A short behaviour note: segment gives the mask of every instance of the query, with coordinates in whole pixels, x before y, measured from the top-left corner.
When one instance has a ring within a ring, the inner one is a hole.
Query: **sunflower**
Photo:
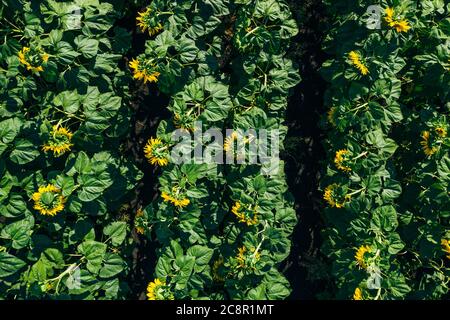
[[[236,261],[238,262],[238,268],[249,269],[247,268],[255,269],[255,264],[259,261],[261,256],[259,252],[253,247],[252,247],[249,251],[245,245],[239,248],[238,249],[238,253],[236,257]]]
[[[355,51],[351,51],[348,56],[352,64],[359,70],[362,75],[367,75],[369,72],[368,68],[361,62],[361,58],[359,54]]]
[[[335,155],[334,162],[337,168],[345,172],[350,172],[352,169],[348,166],[344,164],[349,161],[349,157],[348,157],[350,153],[349,150],[345,149],[340,149],[342,150],[338,150]]]
[[[159,22],[155,22],[155,17],[152,17],[152,9],[147,7],[145,11],[139,12],[137,17],[136,18],[137,24],[140,28],[143,33],[147,30],[148,30],[150,36],[156,35],[157,34],[163,30],[163,25]]]
[[[432,145],[430,132],[428,131],[423,131],[421,135],[422,140],[420,143],[422,146],[423,151],[427,156],[431,156],[437,152],[438,151],[438,147]]]
[[[435,130],[436,134],[440,137],[443,138],[447,137],[447,132],[446,128],[439,126],[440,127],[436,127]]]
[[[176,193],[176,188],[173,189],[175,195],[171,195],[166,192],[163,191],[161,194],[162,199],[163,197],[164,202],[168,202],[171,203],[179,209],[182,209],[190,204],[190,200],[187,198],[182,197],[177,191]]]
[[[442,239],[441,242],[442,249],[447,255],[447,259],[450,259],[450,241],[446,239]]]
[[[353,300],[363,300],[363,296],[362,291],[361,289],[357,287],[354,292],[353,296]]]
[[[179,129],[183,129],[188,131],[193,132],[196,130],[194,121],[191,115],[192,113],[192,109],[189,109],[188,111],[182,114],[175,113],[174,116],[174,123],[176,128]]]
[[[71,141],[73,134],[68,129],[61,126],[55,125],[52,129],[49,140],[41,147],[44,152],[51,151],[53,152],[54,156],[59,156],[70,150],[73,145]]]
[[[135,218],[135,229],[137,233],[143,235],[145,232],[144,228],[145,227],[141,226],[141,220],[144,214],[143,210],[140,208],[139,208],[136,213]]]
[[[384,19],[391,28],[395,28],[398,33],[405,32],[412,28],[411,27],[408,21],[403,19],[396,19],[394,18],[395,12],[393,8],[389,7],[385,9],[385,15]]]
[[[365,254],[371,252],[371,250],[370,246],[366,245],[363,245],[357,249],[355,256],[354,256],[356,261],[360,268],[366,269],[367,267],[366,261],[365,258]]]
[[[234,142],[237,141],[238,137],[238,133],[234,131],[230,135],[225,138],[224,145],[224,149],[227,153],[228,152],[233,149],[234,145]]]
[[[212,269],[213,280],[216,282],[223,282],[225,281],[225,277],[222,274],[221,270],[224,265],[224,261],[223,257],[219,257],[216,261],[214,261]]]
[[[328,110],[327,115],[327,119],[330,124],[334,126],[336,126],[335,116],[336,114],[336,107],[332,107]]]
[[[134,58],[129,62],[129,66],[132,70],[133,74],[133,78],[139,80],[143,80],[145,84],[148,82],[152,83],[153,82],[157,83],[160,72],[157,71],[157,67],[154,63],[149,60],[144,59],[140,58]]]
[[[239,201],[237,201],[233,206],[231,212],[238,218],[239,222],[246,223],[248,227],[249,226],[254,225],[258,223],[257,210],[257,206],[252,207],[250,204],[247,209],[243,208],[243,207]]]
[[[159,138],[150,138],[144,148],[144,152],[145,156],[150,164],[154,165],[156,164],[160,166],[164,166],[169,163],[169,159],[168,146],[163,143]]]
[[[45,215],[54,216],[58,213],[64,209],[64,204],[66,200],[61,193],[61,190],[52,184],[48,184],[47,186],[40,186],[37,192],[32,195],[32,199],[34,202],[34,209],[38,211],[41,215]]]
[[[323,198],[330,206],[331,207],[342,208],[345,204],[347,202],[351,200],[351,196],[346,194],[343,194],[343,190],[342,189],[338,184],[334,183],[326,187],[324,193]]]
[[[161,281],[160,279],[156,278],[156,279],[148,284],[147,289],[147,294],[148,300],[174,300],[174,296],[173,295],[170,291],[168,285],[167,287],[166,282],[165,280]]]
[[[23,47],[18,53],[19,62],[25,66],[28,71],[29,69],[32,73],[41,72],[43,71],[43,64],[48,63],[49,55],[40,49],[32,50],[28,47]]]

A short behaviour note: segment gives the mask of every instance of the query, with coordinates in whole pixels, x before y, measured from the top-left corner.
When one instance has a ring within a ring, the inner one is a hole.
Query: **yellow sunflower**
[[[349,160],[348,157],[349,153],[350,154],[349,150],[345,149],[340,149],[342,150],[338,150],[335,155],[334,162],[337,168],[345,172],[350,172],[352,169],[348,166],[344,164]]]
[[[361,62],[361,58],[359,54],[355,51],[351,51],[348,56],[352,64],[359,70],[362,75],[367,75],[369,72],[368,68]]]
[[[23,47],[18,53],[19,62],[25,66],[27,70],[31,71],[32,73],[41,72],[43,71],[43,64],[48,62],[49,56],[48,54],[44,52],[40,49],[32,50],[28,47]]]
[[[32,195],[32,199],[34,202],[34,209],[38,211],[42,215],[54,216],[58,213],[64,210],[64,204],[66,200],[61,193],[61,190],[52,184],[48,184],[47,186],[40,186],[37,192]]]
[[[403,19],[396,19],[394,18],[395,12],[393,8],[389,7],[385,9],[385,15],[384,19],[391,28],[395,28],[398,33],[405,32],[412,28],[411,27],[408,21]]]
[[[328,110],[327,115],[327,119],[329,123],[330,124],[334,126],[336,126],[335,117],[336,111],[336,107],[332,107]]]
[[[237,217],[239,222],[246,223],[248,227],[249,226],[254,225],[258,223],[257,211],[257,207],[255,205],[252,209],[252,207],[250,204],[247,209],[243,207],[239,201],[237,201],[233,206],[231,212]]]
[[[435,130],[436,134],[440,137],[443,138],[447,137],[447,132],[446,128],[439,126],[440,127],[436,127]]]
[[[224,261],[223,257],[219,257],[216,261],[214,261],[212,269],[213,280],[216,282],[223,282],[225,281],[225,277],[221,274],[220,270],[223,265],[224,265]]]
[[[169,163],[169,159],[168,146],[163,143],[159,138],[150,138],[144,148],[144,152],[145,156],[150,164],[154,165],[156,164],[160,166],[164,166]]]
[[[143,33],[144,31],[148,30],[150,36],[156,35],[157,34],[163,30],[163,25],[159,22],[154,23],[154,17],[152,17],[152,9],[147,7],[145,11],[139,12],[137,17],[136,18],[137,24],[140,28]]]
[[[142,209],[140,208],[139,208],[136,213],[135,218],[135,223],[139,221],[139,219],[143,217],[144,213]],[[145,231],[143,227],[139,225],[134,227],[137,233],[143,235]]]
[[[367,267],[366,261],[365,258],[366,253],[370,253],[371,251],[371,250],[370,246],[366,245],[362,245],[362,246],[358,248],[355,255],[355,259],[360,268],[366,269]]]
[[[255,265],[260,259],[260,253],[256,251],[256,250],[253,246],[249,251],[245,245],[239,248],[238,249],[238,253],[236,257],[236,259],[238,263],[238,268],[248,269],[247,268],[255,269]]]
[[[362,291],[361,289],[357,287],[354,292],[353,296],[353,300],[363,300],[363,296]]]
[[[236,259],[238,263],[239,267],[244,268],[246,264],[246,259],[245,254],[247,250],[248,249],[244,246],[243,246],[239,248],[238,249],[238,253]]]
[[[133,58],[129,63],[129,66],[132,70],[133,74],[133,78],[139,80],[143,80],[145,83],[150,82],[150,83],[154,82],[156,83],[160,74],[157,70],[157,66],[153,63],[148,60],[142,59],[137,59]]]
[[[421,135],[422,140],[420,143],[425,154],[425,155],[430,156],[431,156],[437,152],[438,151],[438,147],[432,145],[430,137],[430,132],[428,131],[423,131]]]
[[[174,295],[170,292],[165,280],[161,281],[160,279],[156,278],[156,279],[148,284],[147,289],[147,296],[148,300],[174,300]]]
[[[163,191],[161,194],[162,199],[163,197],[164,202],[168,202],[171,203],[179,209],[182,209],[190,204],[190,200],[187,198],[183,197],[175,192],[176,195],[171,195],[166,192]]]
[[[441,239],[441,243],[442,249],[447,255],[447,259],[450,259],[450,241],[446,239]]]
[[[233,145],[236,140],[237,142],[238,137],[238,133],[234,131],[230,135],[225,138],[224,145],[224,149],[227,153],[228,152],[233,149]]]
[[[345,203],[351,200],[351,196],[349,195],[343,195],[339,193],[341,187],[337,184],[335,183],[330,185],[325,188],[323,198],[329,205],[331,207],[341,208],[344,207]]]
[[[70,150],[73,145],[71,141],[73,134],[68,129],[61,126],[54,125],[50,134],[50,139],[42,147],[43,152],[52,151],[55,156],[59,156]]]

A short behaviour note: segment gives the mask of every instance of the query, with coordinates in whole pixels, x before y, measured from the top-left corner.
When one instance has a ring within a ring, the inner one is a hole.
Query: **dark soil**
[[[325,113],[323,102],[323,94],[325,90],[325,82],[317,72],[326,57],[321,48],[324,26],[327,22],[324,13],[324,8],[320,0],[311,0],[300,3],[294,0],[290,0],[290,4],[300,27],[300,32],[294,40],[290,53],[291,58],[299,65],[302,81],[294,90],[290,99],[286,116],[288,128],[284,158],[286,162],[286,173],[289,186],[296,202],[295,206],[299,220],[292,239],[293,243],[290,256],[285,263],[283,270],[291,284],[293,290],[290,299],[314,299],[317,293],[323,290],[325,284],[320,278],[324,276],[322,258],[319,252],[319,248],[321,244],[320,231],[323,227],[320,212],[321,194],[318,190],[318,181],[320,177],[320,162],[325,156],[325,152],[321,143],[324,134],[318,126],[320,115]]]

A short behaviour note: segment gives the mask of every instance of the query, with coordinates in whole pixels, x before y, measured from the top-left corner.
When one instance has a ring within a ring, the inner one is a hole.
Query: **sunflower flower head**
[[[426,156],[431,156],[436,153],[439,149],[439,148],[435,143],[433,136],[430,132],[426,130],[421,133],[421,139],[420,143],[424,152]]]
[[[177,113],[174,114],[174,124],[177,129],[183,129],[189,132],[193,132],[196,130],[195,125],[195,119],[192,118],[192,109],[189,109],[189,111],[185,113],[181,114]]]
[[[68,129],[61,126],[55,125],[52,129],[49,139],[42,147],[42,151],[46,152],[50,151],[53,152],[54,156],[59,156],[71,150],[72,145],[71,141],[73,134]]]
[[[150,164],[154,165],[165,166],[169,163],[169,153],[168,146],[162,142],[159,138],[150,138],[144,148],[144,152],[145,156]]]
[[[225,138],[224,145],[224,150],[227,152],[231,151],[233,149],[235,141],[237,141],[238,137],[238,133],[235,131],[233,131],[230,135]]]
[[[213,280],[216,282],[220,283],[225,281],[224,268],[224,261],[223,257],[219,257],[218,259],[214,261],[212,268],[212,272]]]
[[[248,226],[256,225],[258,223],[257,206],[248,205],[244,206],[238,201],[236,201],[231,210],[233,214],[237,217],[239,222],[245,223]]]
[[[134,58],[129,62],[129,66],[132,70],[133,74],[133,78],[139,80],[143,80],[145,84],[148,82],[152,83],[152,82],[156,83],[160,74],[157,65],[150,60],[142,58]]]
[[[444,138],[447,137],[447,130],[446,128],[442,126],[439,126],[435,128],[435,132],[440,138]]]
[[[137,18],[136,16],[137,25],[140,29],[144,33],[147,29],[150,36],[153,36],[157,34],[163,30],[163,26],[160,22],[156,20],[158,16],[153,14],[153,10],[151,8],[147,7],[144,11],[139,12]]]
[[[348,56],[349,59],[354,66],[359,70],[362,75],[367,75],[369,72],[368,68],[367,68],[361,60],[361,57],[359,53],[355,51],[351,51]]]
[[[43,66],[48,62],[49,55],[41,49],[32,49],[29,47],[23,47],[18,53],[18,58],[20,63],[26,67],[26,69],[34,73],[42,72],[44,70]]]
[[[135,229],[137,233],[142,235],[145,233],[143,217],[144,217],[144,211],[141,209],[143,208],[138,208],[136,212],[134,224],[135,224]]]
[[[327,115],[327,119],[328,123],[332,125],[332,126],[336,126],[336,118],[335,120],[336,112],[337,108],[336,107],[332,107],[328,110]]]
[[[371,253],[371,247],[367,245],[361,245],[357,250],[355,254],[355,259],[357,263],[360,268],[365,269],[367,268],[367,258],[366,254],[369,253]]]
[[[174,296],[172,292],[170,291],[170,287],[168,286],[167,285],[165,280],[161,280],[157,278],[148,284],[147,289],[147,296],[148,300],[174,300]]]
[[[40,186],[37,192],[32,195],[32,199],[34,202],[34,209],[38,211],[42,215],[54,216],[58,213],[64,210],[64,205],[66,200],[62,194],[61,190],[52,184],[48,184],[47,186]]]
[[[342,150],[338,150],[335,155],[334,162],[337,168],[342,171],[346,172],[350,172],[352,170],[348,165],[350,158],[349,159],[350,154],[349,150],[345,149],[340,149]]]
[[[354,292],[353,296],[353,300],[364,300],[363,297],[362,290],[358,287],[357,287]]]
[[[326,187],[324,191],[323,199],[328,203],[330,207],[340,208],[344,207],[345,203],[346,203],[351,200],[351,196],[345,193],[342,187],[335,183]]]
[[[257,262],[260,260],[261,256],[259,252],[253,247],[251,247],[249,251],[245,245],[243,246],[238,248],[238,252],[236,258],[237,264],[237,268],[239,268],[247,270],[255,270]]]
[[[407,20],[396,17],[396,15],[394,9],[390,7],[389,7],[385,9],[385,15],[384,19],[388,26],[395,29],[398,33],[404,32],[408,32],[411,27],[408,21]]]
[[[441,243],[442,249],[445,253],[448,260],[449,259],[450,261],[450,241],[446,239],[441,239]]]
[[[190,204],[190,200],[183,195],[177,188],[172,188],[172,192],[169,194],[170,193],[164,191],[161,193],[161,197],[162,197],[164,202],[172,203],[173,205],[179,209],[182,209]]]

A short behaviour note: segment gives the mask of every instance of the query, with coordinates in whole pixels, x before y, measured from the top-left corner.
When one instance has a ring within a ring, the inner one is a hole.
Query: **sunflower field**
[[[0,300],[277,300],[292,299],[387,300],[443,300],[449,298],[450,269],[450,3],[441,0],[83,0],[0,0]]]

